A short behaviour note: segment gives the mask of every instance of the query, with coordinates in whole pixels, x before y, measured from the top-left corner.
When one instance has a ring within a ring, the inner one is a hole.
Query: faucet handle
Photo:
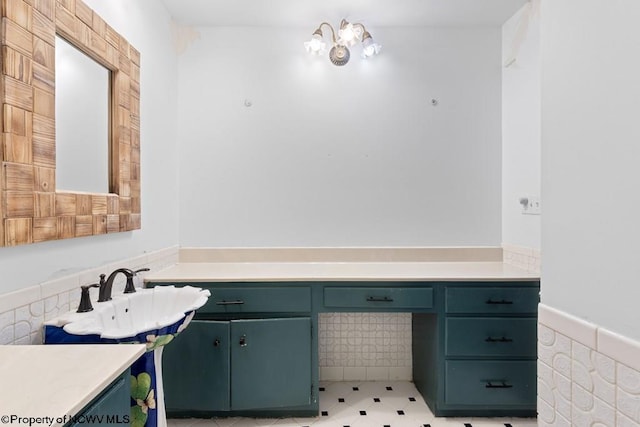
[[[123,293],[126,294],[130,293],[134,293],[136,292],[134,283],[133,282],[134,277],[132,274],[131,276],[127,275],[126,280],[126,285]]]
[[[100,284],[95,283],[90,285],[81,285],[81,299],[77,311],[79,313],[89,312],[93,310],[92,304],[91,303],[90,296],[89,292],[90,288],[99,288]]]
[[[134,274],[130,275],[127,275],[126,284],[124,291],[125,294],[130,293],[134,293],[136,292],[135,287],[136,283],[133,283],[137,276],[137,273],[151,270],[148,268],[142,268],[131,272]]]
[[[110,284],[108,285],[105,279],[106,275],[104,274],[100,274],[99,276],[100,278],[98,286],[99,286],[99,297],[98,302],[102,302],[106,301],[111,300],[111,295]]]

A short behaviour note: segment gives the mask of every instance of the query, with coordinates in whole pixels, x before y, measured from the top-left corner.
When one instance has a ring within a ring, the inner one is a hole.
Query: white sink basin
[[[205,304],[210,294],[209,290],[187,286],[182,287],[168,286],[159,286],[149,289],[136,289],[135,293],[115,295],[111,301],[97,303],[93,302],[93,311],[83,313],[69,312],[44,323],[48,325],[62,327],[65,332],[74,335],[98,335],[102,338],[109,339],[116,339],[132,337],[144,332],[158,329],[171,325],[185,317],[186,314],[199,308]]]

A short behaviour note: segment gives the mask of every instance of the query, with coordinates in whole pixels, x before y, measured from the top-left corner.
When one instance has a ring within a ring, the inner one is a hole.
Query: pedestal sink
[[[166,419],[162,381],[162,354],[163,346],[169,344],[177,334],[185,329],[193,317],[196,310],[204,305],[210,295],[209,291],[194,287],[161,286],[148,289],[139,289],[134,293],[114,296],[112,300],[94,304],[94,310],[86,313],[69,312],[44,323],[44,344],[147,343],[147,352],[131,366],[131,425],[137,426],[166,427]]]

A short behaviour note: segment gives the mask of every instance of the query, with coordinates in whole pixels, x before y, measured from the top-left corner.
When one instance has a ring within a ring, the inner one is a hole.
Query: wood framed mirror
[[[12,246],[54,240],[141,229],[140,173],[140,53],[81,0],[0,0],[2,23],[0,93],[2,108],[0,156],[2,168],[0,182],[0,246]],[[55,35],[62,37],[91,58],[110,70],[109,193],[88,193],[56,190],[55,91]]]

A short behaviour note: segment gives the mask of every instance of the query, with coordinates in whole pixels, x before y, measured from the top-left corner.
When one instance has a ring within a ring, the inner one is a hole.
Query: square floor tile
[[[435,417],[411,381],[363,381],[333,382],[321,382],[319,397],[320,412],[327,414],[309,418],[262,419],[240,418],[186,419],[168,419],[168,427],[349,427],[519,427],[537,427],[537,420],[533,418],[487,418],[477,417],[455,418]]]

